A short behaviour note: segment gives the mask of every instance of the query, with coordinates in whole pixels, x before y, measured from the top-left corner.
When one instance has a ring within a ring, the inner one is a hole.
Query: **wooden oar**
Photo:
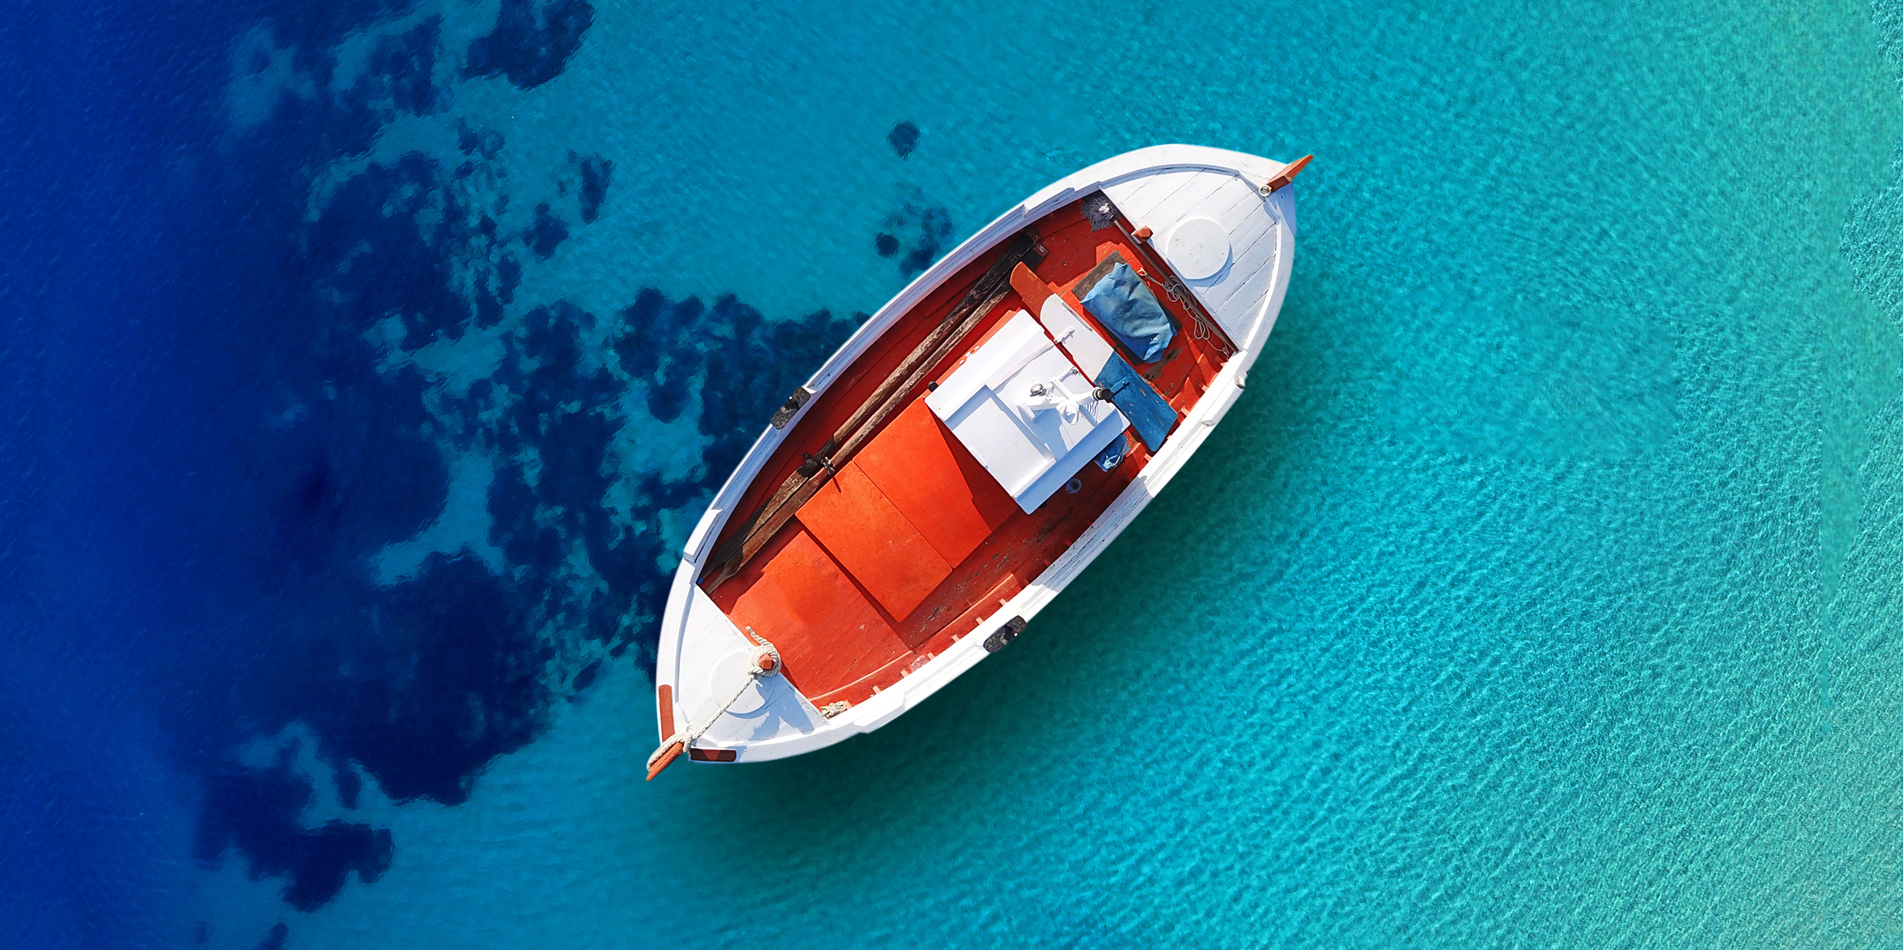
[[[716,549],[709,561],[709,591],[739,571],[778,532],[793,515],[889,418],[903,408],[907,396],[1010,291],[1009,277],[1013,268],[1027,260],[1033,267],[1042,260],[1036,235],[1027,230],[1019,234],[995,263],[978,279],[954,308],[874,391],[821,448],[784,481],[774,494]]]

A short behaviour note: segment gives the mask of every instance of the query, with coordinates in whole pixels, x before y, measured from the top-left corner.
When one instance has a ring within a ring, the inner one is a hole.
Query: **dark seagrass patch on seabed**
[[[907,158],[916,149],[919,139],[920,131],[916,124],[909,121],[900,121],[888,134],[887,139],[896,154],[902,159]]]
[[[593,223],[597,218],[611,182],[614,166],[611,161],[598,155],[580,156],[571,151],[569,155],[569,162],[577,168],[579,176],[579,210],[582,223]]]
[[[547,156],[557,195],[509,179],[498,157],[511,145],[500,133],[458,121],[448,156],[415,151],[370,162],[334,184],[307,218],[311,182],[332,161],[363,152],[393,115],[441,113],[451,101],[441,22],[433,18],[377,39],[366,74],[337,96],[290,100],[237,148],[248,177],[230,183],[264,199],[250,226],[258,259],[278,261],[258,299],[273,312],[266,353],[246,361],[253,391],[278,394],[273,405],[230,404],[240,457],[228,466],[245,515],[219,532],[258,540],[232,572],[252,578],[254,599],[232,632],[244,649],[202,649],[196,683],[175,705],[180,755],[205,785],[194,854],[208,866],[238,855],[254,876],[285,878],[284,900],[303,911],[323,905],[354,877],[369,883],[391,865],[392,832],[345,818],[316,819],[324,800],[349,813],[360,805],[365,776],[392,801],[465,802],[486,764],[539,736],[557,704],[612,674],[612,659],[627,656],[651,674],[655,631],[669,575],[661,513],[698,506],[738,460],[773,408],[862,321],[820,310],[797,320],[770,321],[735,297],[675,300],[648,288],[604,318],[563,299],[517,310],[525,268],[551,256],[576,229],[597,219],[614,183],[612,161],[564,150]],[[494,29],[470,45],[462,71],[531,88],[553,79],[577,49],[594,11],[580,0],[505,1]],[[493,471],[478,502],[490,519],[482,548],[429,552],[396,577],[379,577],[369,567],[386,547],[414,538],[451,504],[450,457],[486,458]],[[702,445],[697,461],[664,472],[631,470],[616,449],[630,406],[664,423],[690,418]],[[493,373],[459,390],[418,368],[409,354],[474,334],[493,336],[504,354]],[[290,727],[308,731],[320,769],[298,769],[290,746],[270,768],[243,764],[238,749],[282,740]]]
[[[268,769],[249,769],[227,763],[215,763],[205,772],[206,796],[194,844],[194,856],[206,866],[216,866],[230,847],[244,854],[252,877],[289,877],[283,899],[298,910],[311,911],[337,895],[352,872],[368,883],[376,880],[390,865],[392,857],[391,833],[365,824],[333,820],[313,829],[301,826],[299,818],[312,801],[312,787],[292,772],[288,760]]]
[[[465,76],[506,76],[517,87],[528,89],[550,81],[563,71],[593,21],[595,10],[586,0],[559,0],[539,5],[530,0],[503,0],[495,27],[491,33],[472,42],[466,52]]]
[[[909,280],[925,270],[947,250],[953,234],[953,226],[948,208],[930,203],[917,187],[909,187],[902,192],[896,210],[887,215],[874,239],[874,249],[881,258],[897,257],[901,277]],[[918,127],[910,121],[901,121],[890,132],[886,139],[900,159],[908,158],[918,144],[920,133]]]
[[[897,208],[882,221],[882,229],[875,237],[875,249],[883,258],[898,255],[898,265],[902,277],[908,280],[925,270],[949,248],[954,229],[949,210],[942,206],[930,204],[919,190],[911,187],[900,196]]]

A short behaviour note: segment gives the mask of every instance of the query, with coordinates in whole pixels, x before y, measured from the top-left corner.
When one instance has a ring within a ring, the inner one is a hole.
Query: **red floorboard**
[[[955,563],[947,561],[853,460],[845,465],[805,503],[796,516],[842,567],[893,618],[903,620],[950,574]]]
[[[862,450],[853,462],[872,480],[949,565],[959,565],[1017,509],[1015,502],[941,422],[921,398],[902,411],[882,433]]]

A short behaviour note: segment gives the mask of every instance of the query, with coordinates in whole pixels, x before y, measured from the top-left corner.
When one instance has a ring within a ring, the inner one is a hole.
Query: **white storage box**
[[[1026,512],[1031,513],[1127,429],[1128,421],[1110,402],[1095,398],[1092,384],[1053,343],[1037,321],[1019,310],[926,398],[927,405]]]

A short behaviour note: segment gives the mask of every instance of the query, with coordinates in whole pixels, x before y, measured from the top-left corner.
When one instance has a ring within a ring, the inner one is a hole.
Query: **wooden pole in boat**
[[[975,313],[980,316],[996,304],[993,298],[1001,287],[1008,287],[1009,274],[1017,263],[1031,257],[1037,244],[1036,235],[1027,231],[1021,233],[1007,249],[1004,255],[987,270],[947,316],[836,432],[827,444],[833,448],[842,445],[859,433],[869,417],[890,405],[891,396],[909,391],[910,385],[901,385],[901,380],[910,380],[920,368],[929,370],[947,341],[956,342],[963,335],[952,332],[963,318]],[[822,455],[832,454],[823,450]]]
[[[1028,230],[1021,232],[940,323],[875,390],[819,450],[783,482],[774,495],[716,549],[709,561],[710,591],[739,571],[784,525],[803,504],[904,404],[906,396],[935,368],[1010,291],[1009,274],[1020,262],[1041,263],[1037,236]]]
[[[873,399],[869,399],[822,447],[820,457],[810,457],[749,520],[710,559],[715,568],[709,591],[739,571],[785,524],[865,442],[903,403],[905,398],[963,339],[1008,291],[1008,270],[1027,258],[1036,245],[1035,237],[1026,235],[979,280],[947,318],[880,386]]]

